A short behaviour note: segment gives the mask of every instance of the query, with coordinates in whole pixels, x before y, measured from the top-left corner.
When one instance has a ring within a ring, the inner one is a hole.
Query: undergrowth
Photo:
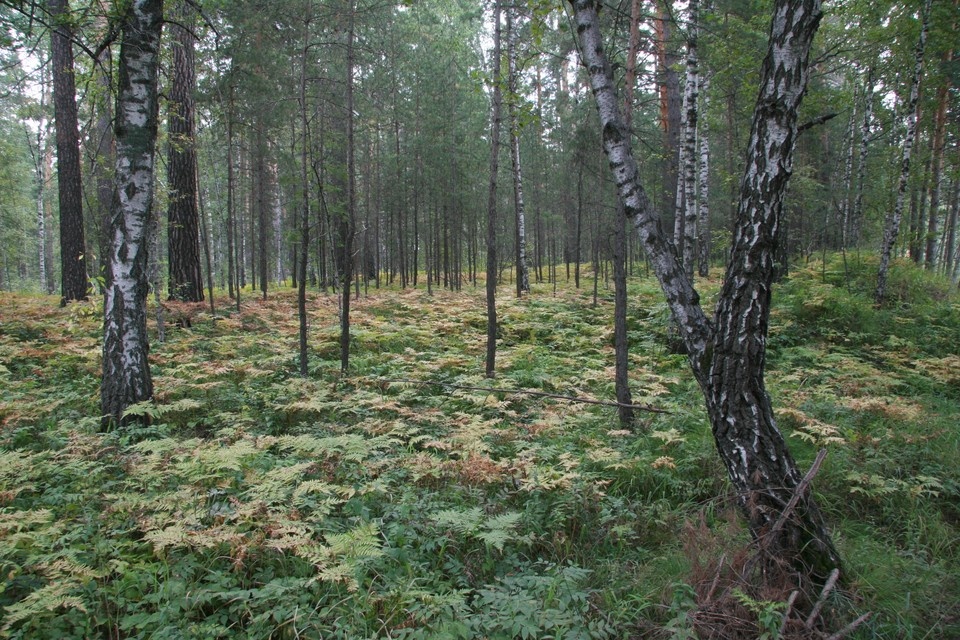
[[[217,316],[190,306],[191,329],[167,328],[167,342],[151,345],[157,402],[130,408],[145,424],[110,433],[98,432],[99,300],[58,308],[55,299],[0,293],[0,608],[0,636],[15,638],[595,638],[780,637],[786,594],[752,592],[730,576],[750,542],[738,522],[697,389],[682,357],[669,349],[668,315],[654,281],[630,281],[631,385],[635,401],[670,413],[642,413],[632,429],[622,429],[612,408],[513,393],[521,388],[594,399],[613,398],[612,291],[604,289],[595,309],[589,292],[542,284],[525,300],[502,296],[498,379],[482,377],[485,331],[481,291],[378,290],[354,305],[355,337],[351,376],[339,377],[336,298],[311,296],[309,379],[296,376],[296,302],[288,291],[246,303],[238,314],[219,298]],[[870,261],[850,259],[798,270],[776,288],[767,382],[782,426],[804,468],[824,446],[830,454],[814,485],[847,565],[848,585],[829,607],[838,624],[872,611],[854,638],[960,637],[959,471],[960,321],[957,301],[938,280],[904,266],[891,273],[892,306],[876,310],[870,301]],[[704,298],[715,296],[717,281],[702,283]],[[716,620],[737,618],[719,637]],[[456,389],[494,386],[503,392]]]

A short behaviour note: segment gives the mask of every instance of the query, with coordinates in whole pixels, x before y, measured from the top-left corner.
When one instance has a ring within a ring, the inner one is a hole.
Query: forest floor
[[[0,636],[19,638],[693,638],[712,629],[709,586],[748,544],[686,359],[668,350],[668,311],[653,279],[635,278],[630,283],[630,374],[634,401],[665,412],[641,412],[630,430],[618,424],[615,408],[514,392],[520,389],[598,400],[613,399],[612,290],[600,283],[599,305],[593,306],[592,283],[536,284],[530,297],[517,301],[506,284],[499,291],[500,336],[496,379],[483,378],[485,319],[482,288],[447,291],[372,289],[354,305],[351,374],[340,377],[336,296],[310,293],[310,376],[298,377],[295,293],[273,291],[265,302],[248,294],[239,313],[219,294],[215,317],[203,306],[172,305],[168,321],[191,315],[191,328],[166,327],[166,342],[151,345],[156,403],[131,408],[150,423],[110,433],[99,432],[100,298],[59,309],[55,298],[0,292]],[[879,311],[870,304],[872,264],[845,273],[837,264],[812,264],[776,287],[766,377],[781,427],[804,470],[822,447],[829,453],[813,487],[846,562],[848,582],[830,600],[826,618],[836,626],[872,611],[853,638],[960,638],[960,302],[944,283],[903,265],[893,271],[890,307]],[[738,617],[740,637],[780,637],[783,598],[736,588],[723,615]],[[714,279],[701,285],[708,301],[719,284]],[[456,387],[497,387],[497,393]]]

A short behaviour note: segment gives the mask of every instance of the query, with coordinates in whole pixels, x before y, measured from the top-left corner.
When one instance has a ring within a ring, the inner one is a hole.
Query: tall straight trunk
[[[853,202],[851,216],[851,241],[855,246],[859,246],[863,219],[863,197],[866,178],[866,170],[868,150],[871,137],[871,128],[873,112],[873,98],[874,88],[873,69],[869,68],[864,85],[864,114],[860,134],[859,155],[856,191]]]
[[[268,238],[269,221],[268,162],[267,143],[264,123],[259,119],[255,125],[254,158],[254,190],[255,214],[251,219],[251,227],[256,220],[257,240],[257,268],[256,272],[263,300],[267,300],[268,282],[269,247]]]
[[[168,97],[168,150],[167,173],[169,190],[168,209],[168,299],[197,302],[204,300],[199,243],[199,215],[194,95],[196,87],[195,52],[194,37],[190,29],[194,21],[194,9],[184,0],[175,0],[170,27],[173,43],[172,50],[173,66],[172,83]]]
[[[629,346],[627,320],[627,271],[626,267],[628,243],[626,222],[627,216],[622,202],[618,202],[614,225],[614,242],[612,255],[614,278],[614,336],[615,358],[615,394],[618,405],[618,419],[623,426],[630,426],[634,419],[629,381]],[[636,60],[639,48],[640,36],[639,30],[641,4],[640,0],[631,0],[630,37],[626,66],[624,99],[625,117],[625,126],[628,136],[631,135],[634,87],[636,82]]]
[[[949,79],[937,89],[937,107],[934,117],[934,129],[932,153],[932,169],[929,196],[929,206],[924,257],[924,264],[926,269],[931,270],[935,267],[937,233],[939,214],[942,163],[945,143],[949,86]],[[952,55],[952,51],[947,57],[948,62]]]
[[[908,254],[915,264],[920,265],[923,252],[923,229],[925,225],[926,203],[926,193],[932,166],[932,154],[927,156],[919,186],[915,184],[910,187],[910,212],[908,237],[906,241]]]
[[[313,16],[312,0],[308,4],[304,22],[304,38],[301,53],[299,99],[301,133],[300,176],[301,185],[300,248],[301,252],[297,285],[299,373],[303,377],[308,377],[308,324],[306,304],[307,268],[309,257],[311,213],[308,154],[310,148],[309,121],[307,107],[307,67],[310,48],[310,26]]]
[[[530,292],[530,287],[527,260],[525,210],[524,206],[520,138],[520,127],[517,101],[521,99],[518,88],[518,73],[516,54],[516,49],[518,38],[518,27],[513,8],[507,8],[506,13],[508,72],[508,88],[510,96],[508,106],[510,125],[511,159],[514,187],[515,217],[516,292],[518,299],[525,292]]]
[[[495,375],[497,324],[496,295],[497,275],[497,256],[496,237],[498,161],[500,140],[502,91],[501,87],[501,0],[494,0],[493,18],[494,30],[494,45],[491,58],[493,87],[491,117],[491,141],[487,214],[486,249],[486,287],[487,333],[485,376],[492,379]]]
[[[951,278],[954,270],[954,264],[956,237],[956,231],[958,219],[958,213],[960,213],[960,176],[954,175],[953,190],[947,224],[946,237],[944,244],[944,273]]]
[[[709,273],[709,262],[711,247],[710,212],[709,199],[709,174],[710,156],[709,127],[706,117],[698,119],[700,125],[699,142],[699,154],[700,158],[699,167],[698,221],[697,228],[698,238],[697,242],[698,250],[698,272],[701,277],[707,277]],[[705,76],[701,82],[701,89],[703,112],[705,116],[710,106],[709,93],[709,79]]]
[[[662,288],[687,351],[691,369],[702,389],[717,448],[754,534],[779,555],[821,577],[841,562],[810,494],[794,495],[802,478],[774,419],[771,402],[764,385],[765,351],[773,274],[773,255],[777,245],[783,198],[792,168],[792,158],[797,132],[797,112],[807,85],[810,46],[822,15],[819,0],[775,0],[767,55],[763,63],[744,175],[741,184],[734,246],[713,323],[705,315],[696,292],[661,229],[641,183],[615,95],[611,69],[605,57],[598,19],[599,0],[575,0],[573,4],[576,29],[598,109],[603,143],[622,200]],[[781,525],[778,520],[789,500],[798,497],[800,505]]]
[[[678,75],[675,69],[679,58],[671,47],[671,25],[673,9],[670,5],[671,0],[656,0],[658,15],[654,23],[656,31],[655,37],[660,111],[660,124],[663,134],[665,159],[663,171],[663,205],[664,211],[673,202],[677,192],[680,145],[682,100]]]
[[[698,47],[699,0],[688,0],[686,80],[683,100],[682,123],[683,138],[682,149],[683,216],[683,230],[682,257],[685,273],[692,280],[696,255],[697,200],[696,195],[696,182],[698,103],[699,68]]]
[[[229,88],[229,94],[226,121],[226,128],[227,198],[227,230],[228,294],[230,298],[239,300],[239,282],[235,268],[235,236],[236,232],[235,213],[235,185],[233,150],[233,88],[232,84]],[[236,284],[236,293],[234,288]]]
[[[909,180],[911,155],[916,134],[920,87],[920,81],[922,76],[924,55],[930,19],[932,0],[926,0],[924,5],[921,30],[915,51],[915,60],[910,97],[907,107],[907,127],[902,150],[900,176],[895,206],[886,221],[881,252],[876,289],[874,294],[875,302],[879,305],[885,301],[889,265],[902,218],[905,198]]]
[[[55,27],[51,33],[51,63],[53,68],[54,104],[56,128],[58,186],[60,223],[61,267],[61,303],[86,299],[88,286],[82,205],[82,192],[78,121],[74,73],[73,33],[67,0],[48,0],[48,10]]]
[[[843,199],[840,205],[839,217],[840,243],[841,250],[846,250],[848,246],[851,212],[851,198],[853,174],[853,164],[857,115],[857,97],[855,92],[853,106],[849,120],[845,143],[846,154],[843,179]]]
[[[158,54],[163,13],[161,0],[142,0],[127,4],[121,18],[121,40],[115,132],[117,148],[116,181],[111,229],[110,286],[105,291],[101,413],[106,424],[124,422],[123,412],[131,405],[152,398],[153,390],[148,358],[149,347],[146,322],[147,274],[147,233],[152,217],[155,147],[157,132],[157,84]]]
[[[350,285],[352,278],[354,222],[355,218],[356,187],[354,157],[354,55],[354,22],[355,18],[353,0],[349,0],[348,5],[349,13],[348,17],[349,23],[347,33],[345,93],[346,102],[347,176],[346,211],[341,214],[338,226],[338,239],[340,246],[341,275],[340,342],[341,370],[345,375],[349,367],[350,329]]]
[[[109,271],[107,261],[110,250],[110,216],[113,197],[114,180],[113,169],[116,159],[116,154],[113,130],[113,110],[111,104],[112,66],[111,47],[105,47],[97,60],[95,69],[96,77],[96,96],[94,107],[96,120],[94,125],[95,153],[92,170],[96,185],[99,228],[98,244],[100,260],[99,274],[105,279]],[[104,287],[109,286],[109,282],[104,282]]]

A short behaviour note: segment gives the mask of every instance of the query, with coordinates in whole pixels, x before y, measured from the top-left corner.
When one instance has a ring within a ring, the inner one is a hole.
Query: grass
[[[682,357],[669,352],[667,314],[655,282],[638,278],[630,283],[631,382],[635,401],[666,408],[668,414],[643,414],[633,430],[622,430],[611,408],[510,393],[516,387],[598,399],[613,397],[612,292],[604,289],[596,309],[590,291],[543,284],[519,302],[501,289],[498,378],[482,378],[485,331],[482,293],[383,289],[357,301],[351,375],[340,377],[336,298],[317,294],[310,297],[310,378],[297,377],[294,294],[280,290],[235,312],[220,298],[218,316],[194,308],[192,329],[167,328],[167,342],[151,346],[157,403],[132,409],[151,418],[149,425],[111,434],[98,432],[99,300],[58,308],[56,299],[0,293],[0,608],[0,635],[13,638],[164,637],[297,638],[599,638],[686,637],[692,632],[696,576],[744,542],[697,390]],[[825,445],[831,452],[814,486],[849,568],[849,594],[834,609],[842,619],[873,611],[857,638],[955,637],[959,635],[960,565],[959,377],[960,309],[942,282],[902,265],[891,275],[893,306],[879,311],[869,301],[871,263],[855,263],[845,272],[837,262],[796,272],[776,289],[767,380],[781,424],[802,467]],[[742,596],[740,609],[758,634],[780,605]],[[394,380],[500,387],[495,393]],[[702,285],[705,299],[715,295],[718,282]]]

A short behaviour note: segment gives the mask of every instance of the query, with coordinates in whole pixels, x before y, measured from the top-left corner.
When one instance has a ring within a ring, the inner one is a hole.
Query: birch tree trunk
[[[696,172],[697,152],[698,94],[699,72],[698,45],[699,0],[688,0],[688,21],[686,77],[683,101],[682,122],[683,139],[682,144],[683,226],[682,258],[687,278],[692,279],[696,254],[697,220]]]
[[[701,277],[707,277],[709,273],[709,262],[711,247],[710,212],[709,199],[709,169],[710,159],[709,128],[706,118],[700,118],[699,149],[700,160],[699,169],[698,220],[697,229],[698,239],[697,243],[698,251],[698,272]],[[701,89],[703,113],[707,113],[710,105],[709,96],[709,79],[705,76],[701,82]]]
[[[617,103],[611,70],[604,53],[597,12],[599,0],[573,0],[576,29],[599,113],[603,143],[622,201],[637,230],[687,348],[691,369],[703,392],[717,448],[754,535],[795,566],[822,577],[841,562],[812,497],[799,494],[799,505],[774,536],[768,535],[802,478],[774,419],[771,402],[764,385],[765,349],[773,274],[773,257],[779,234],[783,196],[792,170],[792,157],[797,131],[797,111],[806,89],[810,47],[821,18],[820,0],[775,0],[768,51],[761,70],[761,84],[754,114],[745,172],[741,184],[733,251],[713,323],[705,316],[697,294],[661,231],[641,183]]]
[[[517,103],[520,99],[518,88],[518,73],[516,57],[516,50],[518,35],[514,8],[508,8],[506,14],[508,57],[508,89],[509,93],[508,108],[510,121],[511,159],[513,175],[516,222],[516,289],[518,299],[525,292],[529,292],[530,288],[526,249],[526,232],[520,142],[520,127]]]
[[[840,248],[845,251],[848,246],[851,212],[851,197],[853,174],[853,162],[855,142],[855,136],[857,113],[857,98],[855,90],[854,101],[849,120],[845,143],[846,154],[843,181],[843,200],[840,207],[839,223],[840,231]]]
[[[198,302],[204,299],[200,258],[197,166],[194,97],[196,88],[195,43],[190,28],[194,21],[194,9],[184,0],[176,0],[171,25],[173,72],[168,104],[169,111],[167,122],[169,140],[167,171],[169,192],[168,211],[168,295],[171,300]]]
[[[101,411],[105,424],[123,424],[123,412],[130,405],[150,399],[154,393],[147,356],[149,348],[146,323],[147,273],[147,234],[152,215],[155,149],[157,130],[157,83],[158,53],[162,21],[162,0],[136,0],[127,6],[121,17],[121,41],[115,133],[117,148],[116,178],[111,223],[110,285],[105,291],[103,362],[101,393]]]
[[[501,87],[501,29],[500,25],[501,1],[495,0],[493,12],[494,34],[494,44],[491,58],[493,88],[491,118],[491,147],[487,211],[486,254],[486,296],[487,318],[487,336],[485,370],[485,376],[492,379],[495,375],[496,343],[497,331],[496,289],[497,271],[496,235],[498,159],[500,139],[502,94]]]
[[[936,255],[937,233],[939,218],[939,213],[942,167],[946,133],[947,115],[947,107],[950,81],[946,80],[937,90],[937,107],[934,117],[934,129],[932,153],[932,169],[929,196],[929,209],[925,242],[924,263],[926,269],[934,270]]]
[[[868,71],[864,86],[864,115],[861,130],[857,181],[851,216],[851,239],[855,247],[859,246],[863,217],[863,198],[866,176],[866,167],[869,144],[871,140],[871,127],[873,115],[873,95],[874,91],[873,68]]]
[[[907,127],[902,149],[900,177],[895,205],[893,210],[886,221],[881,252],[877,283],[874,297],[876,304],[881,305],[885,301],[889,265],[903,215],[904,204],[909,181],[911,154],[916,135],[920,88],[923,66],[923,62],[931,10],[932,0],[926,0],[923,11],[921,31],[915,51],[915,63],[910,96],[907,108]]]
[[[55,27],[50,35],[57,152],[57,164],[60,222],[61,266],[61,303],[87,299],[88,281],[82,207],[82,191],[78,119],[74,73],[73,33],[67,0],[48,0],[48,8]]]

